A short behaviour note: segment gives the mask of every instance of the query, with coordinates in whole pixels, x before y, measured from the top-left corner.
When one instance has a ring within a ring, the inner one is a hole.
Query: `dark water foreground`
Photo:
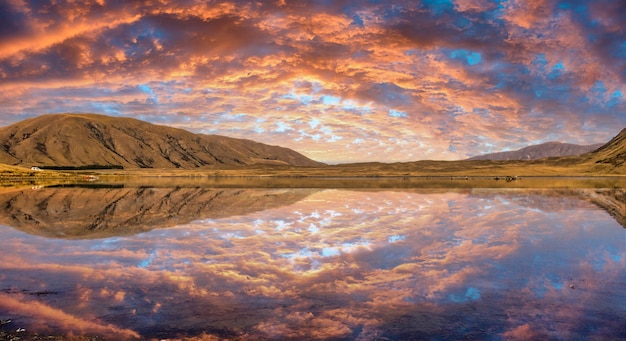
[[[550,189],[492,188],[429,188],[379,189],[147,187],[95,188],[56,187],[2,190],[0,199],[0,321],[12,320],[0,327],[0,331],[29,335],[89,336],[104,339],[282,339],[439,340],[464,339],[510,340],[623,340],[626,336],[626,231],[624,223],[626,193],[618,188],[554,188]]]

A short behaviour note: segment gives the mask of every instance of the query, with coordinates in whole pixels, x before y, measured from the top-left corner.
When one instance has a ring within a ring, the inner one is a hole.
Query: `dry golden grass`
[[[0,164],[0,187],[16,186],[29,185],[27,186],[38,185],[42,185],[64,183],[71,183],[86,180],[87,173],[72,173],[52,171],[35,171],[28,168],[16,166]]]
[[[132,119],[85,114],[45,115],[20,122],[11,126],[0,128],[0,132],[8,149],[0,153],[0,162],[25,165],[83,166],[88,165],[123,165],[125,170],[94,170],[102,179],[121,179],[131,177],[264,177],[285,178],[304,177],[319,178],[348,177],[371,178],[447,176],[456,177],[555,176],[615,176],[626,175],[626,129],[596,151],[578,156],[516,161],[463,160],[459,161],[424,161],[393,163],[360,163],[340,165],[325,165],[308,159],[294,151],[284,148],[259,144],[252,141],[215,136],[196,135],[184,130],[155,125]],[[33,171],[28,168],[0,165],[0,182],[15,181],[40,181],[44,179],[79,179],[89,173],[76,171],[72,172]]]
[[[626,130],[597,151],[573,157],[548,158],[536,160],[500,161],[478,160],[444,161],[424,161],[393,163],[361,163],[308,167],[260,164],[249,166],[234,166],[224,167],[208,166],[182,169],[168,168],[129,168],[122,170],[101,170],[90,172],[81,171],[65,172],[44,171],[39,172],[17,166],[0,165],[0,182],[15,181],[43,181],[47,179],[68,179],[81,180],[88,174],[97,174],[101,180],[112,181],[121,181],[144,178],[153,182],[155,177],[197,178],[218,177],[297,178],[320,178],[360,178],[364,179],[381,178],[400,178],[441,177],[458,178],[469,177],[486,178],[507,177],[620,177],[626,175]]]
[[[28,166],[62,166],[77,167],[91,165],[132,167],[177,168],[192,168],[219,164],[241,166],[262,163],[282,165],[321,166],[321,163],[311,160],[293,150],[277,146],[272,146],[249,140],[213,135],[195,134],[189,131],[161,125],[155,125],[137,119],[90,114],[50,114],[29,119],[4,127],[0,127],[0,163]]]
[[[109,174],[142,175],[197,176],[257,176],[280,177],[364,177],[368,178],[387,177],[462,176],[484,177],[507,176],[595,176],[626,175],[623,169],[591,163],[576,163],[560,160],[550,160],[548,161],[423,161],[404,163],[374,163],[333,165],[321,167],[256,166],[252,167],[228,168],[203,168],[182,170],[170,169],[143,169],[127,170],[119,172],[113,171]]]
[[[118,181],[131,178],[178,177],[194,178],[199,177],[261,177],[284,178],[344,178],[348,177],[365,178],[379,178],[446,177],[484,177],[488,178],[512,176],[525,177],[568,177],[577,176],[590,177],[626,175],[626,168],[619,164],[600,162],[591,153],[580,157],[568,157],[521,161],[422,161],[399,163],[368,163],[333,165],[317,167],[302,167],[271,165],[262,165],[239,167],[203,167],[191,169],[151,168],[132,168],[121,170],[73,171],[69,172],[43,171],[33,171],[28,168],[5,165],[0,165],[0,182],[15,181],[43,181],[49,179],[81,180],[90,174],[96,174],[102,180],[113,180]]]

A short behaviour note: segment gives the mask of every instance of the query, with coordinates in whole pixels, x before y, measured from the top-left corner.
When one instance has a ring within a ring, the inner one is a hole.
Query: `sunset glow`
[[[201,133],[227,135],[291,148],[316,160],[331,163],[374,161],[453,160],[555,140],[580,144],[606,142],[626,126],[626,2],[619,0],[524,0],[322,1],[128,1],[110,0],[42,2],[13,0],[0,2],[0,126],[46,113],[85,112],[131,117]]]

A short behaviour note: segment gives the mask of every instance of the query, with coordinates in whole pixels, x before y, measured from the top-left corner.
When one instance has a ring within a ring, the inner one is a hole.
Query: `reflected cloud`
[[[472,194],[477,196],[498,194],[502,196],[504,200],[511,200],[518,204],[541,211],[561,211],[565,209],[579,209],[585,206],[586,202],[590,202],[609,213],[620,225],[626,228],[626,191],[622,188],[585,188],[563,189],[527,189],[523,190],[517,189],[473,189]],[[552,199],[556,197],[562,198],[558,202]]]
[[[34,302],[59,312],[58,316],[87,316],[95,325],[79,329],[59,323],[50,327],[54,332],[105,335],[114,327],[121,338],[143,338],[314,339],[345,339],[476,338],[497,337],[516,340],[531,336],[559,339],[591,338],[618,339],[626,331],[623,326],[626,271],[625,231],[603,210],[574,191],[497,190],[493,191],[409,190],[318,190],[288,205],[279,205],[238,215],[209,216],[169,228],[156,229],[133,235],[102,239],[67,240],[43,238],[0,226],[0,248],[13,251],[0,256],[0,294],[11,300],[0,300],[0,317],[36,330],[50,318],[42,311],[30,310],[19,317],[11,316],[13,306]]]
[[[63,311],[38,302],[20,297],[14,298],[15,295],[4,294],[0,293],[0,309],[13,312],[12,314],[23,316],[37,316],[41,326],[47,325],[52,329],[57,328],[79,334],[98,334],[107,335],[107,337],[116,337],[121,339],[138,338],[141,336],[133,331],[118,328],[110,324],[102,324],[91,320],[92,316],[80,317],[71,315]],[[40,292],[41,295],[46,295],[51,293]],[[40,329],[46,332],[46,327]]]

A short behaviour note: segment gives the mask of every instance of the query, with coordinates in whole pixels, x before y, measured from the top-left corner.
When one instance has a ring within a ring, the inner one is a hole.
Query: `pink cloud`
[[[316,159],[328,162],[381,161],[411,161],[421,159],[460,159],[477,154],[552,140],[584,144],[608,141],[625,122],[618,114],[624,108],[623,56],[618,38],[620,30],[617,4],[589,5],[589,16],[547,0],[533,3],[507,2],[501,10],[488,2],[459,0],[440,8],[430,3],[358,4],[346,0],[322,6],[310,3],[266,2],[250,4],[228,1],[210,3],[146,3],[118,4],[106,2],[36,7],[14,0],[8,8],[14,15],[0,44],[0,123],[9,124],[21,118],[50,112],[91,112],[137,117],[194,131],[244,137],[292,148]],[[601,94],[591,91],[599,81],[607,90]],[[288,118],[292,129],[275,131]],[[137,91],[142,85],[151,87],[153,95]],[[542,68],[535,62],[542,55],[548,63]]]

